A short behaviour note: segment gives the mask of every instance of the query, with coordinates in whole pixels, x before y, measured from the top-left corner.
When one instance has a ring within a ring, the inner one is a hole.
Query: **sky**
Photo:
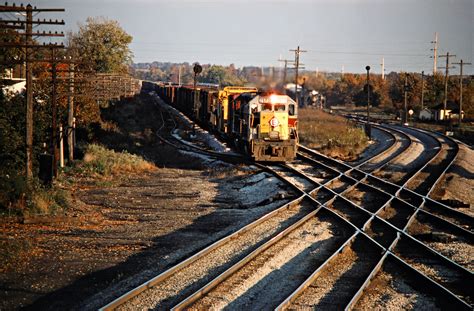
[[[42,13],[37,17],[65,19],[66,25],[62,29],[76,31],[79,23],[84,23],[88,16],[101,16],[118,21],[123,29],[134,38],[130,46],[134,56],[134,62],[193,62],[227,65],[232,63],[239,67],[250,65],[281,67],[280,58],[294,60],[294,52],[288,51],[298,46],[307,52],[301,53],[301,60],[306,70],[363,73],[367,65],[371,66],[371,72],[381,73],[381,63],[383,57],[386,74],[392,71],[433,72],[432,52],[434,36],[438,32],[438,54],[456,54],[451,62],[474,62],[474,0],[249,0],[37,0],[30,3],[39,7],[65,7],[66,13]],[[464,73],[474,74],[473,66],[465,66]],[[438,67],[445,66],[446,59],[438,59]],[[459,71],[457,67],[451,70],[455,73]]]

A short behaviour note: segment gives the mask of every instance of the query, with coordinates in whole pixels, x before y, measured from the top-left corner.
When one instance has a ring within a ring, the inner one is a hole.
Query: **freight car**
[[[259,92],[255,87],[225,87],[221,89],[214,85],[197,85],[196,92],[192,86],[182,86],[171,84],[156,83],[153,87],[161,98],[170,105],[178,109],[202,127],[218,133],[233,144],[237,148],[256,161],[272,161],[279,162],[290,161],[295,158],[298,140],[297,121],[297,105],[289,96],[272,93]]]

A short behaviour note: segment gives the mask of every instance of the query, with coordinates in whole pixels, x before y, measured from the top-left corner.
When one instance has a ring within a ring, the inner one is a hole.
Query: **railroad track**
[[[178,134],[178,125],[175,119],[177,115],[182,118],[185,123],[192,123],[192,121],[188,119],[178,111],[172,107],[163,103],[158,97],[155,105],[160,106],[161,127],[156,132],[157,137],[164,143],[178,150],[202,155],[231,163],[249,163],[249,160],[244,157],[240,154],[232,152],[219,152],[212,149],[204,143],[197,140],[192,142],[192,143],[180,138]]]
[[[472,273],[451,260],[436,252],[432,248],[409,235],[405,232],[411,229],[414,220],[422,219],[436,225],[437,230],[443,229],[448,232],[449,237],[465,243],[465,247],[469,248],[472,244],[472,231],[468,231],[452,222],[445,222],[443,218],[435,217],[421,209],[426,202],[434,202],[425,197],[408,192],[404,193],[404,188],[400,187],[396,194],[403,194],[404,198],[411,197],[412,202],[418,202],[419,206],[417,207],[401,199],[392,196],[382,208],[371,216],[371,221],[364,225],[365,230],[378,242],[385,247],[389,247],[385,258],[393,257],[395,253],[399,256],[404,255],[403,260],[397,257],[397,261],[391,258],[391,262],[401,262],[408,268],[407,261],[414,265],[418,262],[418,270],[424,268],[430,278],[430,283],[435,283],[451,290],[447,302],[453,299],[465,307],[472,302],[471,294],[462,288],[462,285],[472,281]],[[344,200],[335,200],[336,205],[328,205],[335,210],[339,209],[341,214],[348,219],[352,219],[360,224],[365,220],[363,212],[354,210],[354,205]],[[455,216],[450,220],[455,219],[464,224],[469,223],[468,227],[472,229],[472,218],[455,212],[447,207],[439,204],[444,212],[454,212]],[[360,297],[362,292],[367,288],[370,281],[368,281],[360,291],[347,306],[352,306]],[[331,159],[326,159],[325,163],[334,168],[340,167],[340,163]],[[452,155],[445,166],[441,171],[445,172],[454,159]],[[413,250],[410,252],[391,253],[393,247],[397,250]],[[370,205],[365,203],[358,207],[364,206],[363,211],[370,212]],[[377,272],[371,273],[371,277],[379,271],[385,260],[384,258],[378,266]],[[287,307],[295,298],[290,298],[283,306]],[[432,160],[418,170],[423,171]],[[387,182],[378,180],[380,186]],[[425,259],[426,263],[419,263],[421,258]],[[301,291],[294,294],[294,297],[301,295]],[[347,166],[341,170],[348,173]],[[421,252],[424,256],[415,256]],[[379,187],[380,190],[387,187]],[[429,267],[423,266],[429,263]],[[444,277],[437,277],[444,274]],[[390,188],[395,188],[392,184]],[[385,191],[385,195],[390,194]],[[452,276],[450,280],[447,276]],[[431,188],[435,185],[435,181]]]
[[[260,166],[291,185],[298,195],[294,200],[202,250],[196,254],[115,300],[101,309],[176,309],[231,308],[278,309],[308,307],[349,308],[362,304],[369,305],[365,291],[376,297],[382,291],[376,285],[385,280],[385,289],[390,293],[401,291],[392,284],[401,284],[434,305],[470,309],[472,295],[464,284],[473,282],[472,272],[457,262],[456,255],[449,258],[436,249],[437,244],[465,243],[469,248],[472,244],[472,219],[428,197],[434,186],[455,159],[455,147],[442,151],[443,137],[432,137],[441,147],[396,183],[384,179],[374,173],[386,170],[412,145],[412,138],[398,129],[382,129],[393,139],[380,154],[351,165],[333,160],[303,147],[298,155],[298,162],[288,165]],[[427,171],[430,165],[437,168],[437,175],[421,188],[416,176]],[[437,232],[436,240],[425,231]]]

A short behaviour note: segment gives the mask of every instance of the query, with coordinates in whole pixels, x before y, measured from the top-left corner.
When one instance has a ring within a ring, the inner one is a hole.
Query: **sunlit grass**
[[[367,146],[368,140],[363,130],[357,127],[351,122],[342,117],[329,114],[317,109],[307,108],[299,109],[299,131],[300,143],[309,147],[317,150],[327,155],[337,157],[344,160],[352,160],[356,159],[358,154]]]
[[[155,165],[145,160],[139,156],[131,154],[125,151],[117,152],[96,144],[91,144],[87,146],[83,161],[84,162],[79,165],[82,172],[91,175],[98,175],[105,176],[120,175],[130,173],[136,173],[138,174],[152,171],[156,169]]]

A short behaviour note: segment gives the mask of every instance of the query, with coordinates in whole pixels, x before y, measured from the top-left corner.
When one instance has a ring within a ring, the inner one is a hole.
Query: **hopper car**
[[[146,89],[153,90],[168,104],[176,108],[202,127],[221,136],[228,141],[241,152],[256,161],[275,162],[285,162],[292,161],[296,156],[298,141],[298,134],[297,127],[298,123],[296,102],[288,96],[270,92],[260,92],[257,88],[249,87],[231,86],[220,88],[216,85],[197,85],[196,89],[192,86],[170,84],[166,83],[144,82]]]

